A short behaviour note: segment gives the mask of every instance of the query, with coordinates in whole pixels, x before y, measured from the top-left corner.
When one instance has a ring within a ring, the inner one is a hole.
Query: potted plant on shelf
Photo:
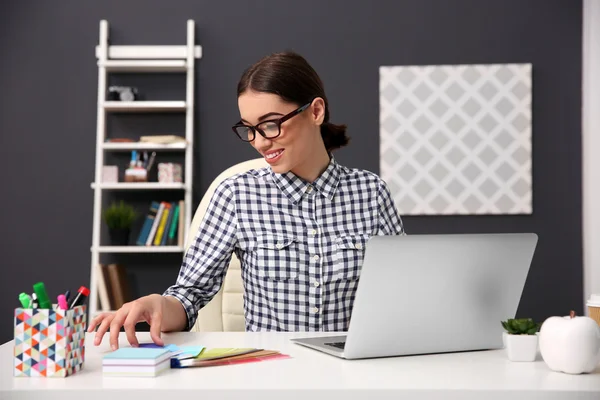
[[[509,360],[514,361],[534,361],[537,355],[538,343],[538,332],[540,328],[540,324],[535,322],[530,318],[523,318],[519,319],[510,319],[500,322],[506,331],[505,339],[505,343]]]
[[[127,204],[121,200],[120,203],[114,203],[105,210],[103,218],[108,227],[110,240],[111,245],[128,245],[129,241],[131,226],[137,215],[137,214],[132,206]]]

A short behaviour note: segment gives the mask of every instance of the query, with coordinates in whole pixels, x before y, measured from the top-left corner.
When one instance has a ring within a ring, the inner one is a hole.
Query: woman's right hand
[[[92,332],[98,327],[95,337],[94,345],[99,346],[105,333],[110,329],[110,345],[113,351],[118,349],[118,340],[121,327],[124,327],[127,339],[132,346],[136,347],[139,345],[135,333],[135,327],[138,322],[147,322],[150,326],[150,336],[154,343],[161,346],[164,344],[161,338],[161,328],[165,298],[161,295],[157,294],[152,294],[124,304],[118,311],[111,313],[106,312],[99,315],[91,320],[88,328],[88,332]]]

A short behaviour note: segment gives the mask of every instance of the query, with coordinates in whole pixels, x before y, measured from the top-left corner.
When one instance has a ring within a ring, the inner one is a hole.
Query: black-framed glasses
[[[264,137],[268,139],[273,139],[279,136],[281,132],[281,124],[304,111],[313,103],[311,102],[306,104],[278,119],[265,120],[255,126],[239,123],[233,126],[232,129],[241,140],[247,142],[251,142],[255,139],[256,131],[257,131]]]

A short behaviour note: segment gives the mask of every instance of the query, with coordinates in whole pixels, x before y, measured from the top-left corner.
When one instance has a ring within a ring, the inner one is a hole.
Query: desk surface
[[[540,399],[600,399],[600,366],[593,374],[570,375],[550,371],[539,356],[536,362],[517,363],[507,360],[504,350],[500,350],[348,361],[290,343],[289,338],[315,335],[304,333],[184,333],[163,334],[166,343],[181,345],[202,345],[208,347],[254,347],[278,350],[293,358],[255,363],[204,368],[173,369],[158,377],[146,378],[103,377],[101,366],[102,353],[110,351],[107,336],[99,347],[93,346],[93,336],[89,333],[86,338],[86,358],[83,370],[67,378],[16,378],[12,377],[13,341],[0,345],[0,399],[32,399],[131,400],[133,394],[139,394],[145,400],[184,399],[261,399],[296,399],[310,400],[324,398],[367,399],[483,399],[487,400],[513,398]],[[148,333],[137,333],[140,342],[150,342]],[[121,345],[129,346],[123,333],[120,338]]]

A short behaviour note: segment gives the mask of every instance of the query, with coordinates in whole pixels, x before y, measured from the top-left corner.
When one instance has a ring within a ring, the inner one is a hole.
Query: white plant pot
[[[509,334],[505,335],[507,356],[509,360],[519,362],[528,362],[535,361],[537,355],[538,345],[538,335],[516,335]]]

